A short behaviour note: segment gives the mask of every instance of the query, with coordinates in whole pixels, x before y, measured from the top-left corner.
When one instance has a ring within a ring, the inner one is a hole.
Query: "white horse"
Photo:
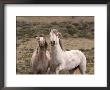
[[[48,73],[49,67],[50,58],[50,54],[47,50],[47,43],[45,37],[42,35],[38,36],[40,37],[36,37],[36,38],[38,42],[39,47],[35,50],[33,54],[31,59],[32,69],[34,74],[44,74]]]
[[[81,74],[85,74],[86,72],[86,58],[84,54],[80,51],[78,50],[74,50],[66,51],[62,50],[62,49],[59,42],[60,42],[60,38],[59,37],[60,33],[55,29],[51,29],[50,34],[51,48],[51,55],[52,53],[51,58],[52,63],[51,67],[53,65],[55,69],[55,71],[58,75],[59,71],[64,70],[71,70],[78,66],[79,66],[79,67]]]

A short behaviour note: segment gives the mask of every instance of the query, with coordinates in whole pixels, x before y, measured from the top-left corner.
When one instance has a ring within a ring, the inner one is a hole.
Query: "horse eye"
[[[55,41],[52,42],[55,44]]]
[[[52,44],[52,40],[50,43]]]

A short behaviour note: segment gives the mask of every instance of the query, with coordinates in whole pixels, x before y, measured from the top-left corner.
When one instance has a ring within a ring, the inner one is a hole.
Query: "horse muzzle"
[[[51,41],[51,46],[54,46],[55,45],[55,41]]]

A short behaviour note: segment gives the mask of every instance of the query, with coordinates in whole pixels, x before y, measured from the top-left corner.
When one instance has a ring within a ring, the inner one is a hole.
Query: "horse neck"
[[[57,44],[53,46],[52,45],[51,51],[52,49],[52,54],[53,58],[57,56],[55,55],[60,55],[62,52],[63,51],[58,41]]]
[[[39,54],[45,54],[46,52],[46,48],[39,48]]]
[[[59,43],[61,47],[62,51],[63,49],[64,51],[61,39],[59,39]]]
[[[59,39],[56,44],[55,47],[58,51],[63,51],[62,48],[61,44],[60,41],[61,43],[60,39]]]
[[[37,49],[37,53],[39,56],[39,58],[44,58],[44,57],[46,54],[46,48],[42,48],[38,47]]]

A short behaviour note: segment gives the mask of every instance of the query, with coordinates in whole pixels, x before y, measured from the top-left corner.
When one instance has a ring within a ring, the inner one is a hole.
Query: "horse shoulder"
[[[51,61],[50,60],[50,55],[49,51],[46,51],[46,54],[47,60]]]
[[[38,55],[36,50],[35,50],[32,55],[31,61],[32,63],[36,61],[37,61]]]

